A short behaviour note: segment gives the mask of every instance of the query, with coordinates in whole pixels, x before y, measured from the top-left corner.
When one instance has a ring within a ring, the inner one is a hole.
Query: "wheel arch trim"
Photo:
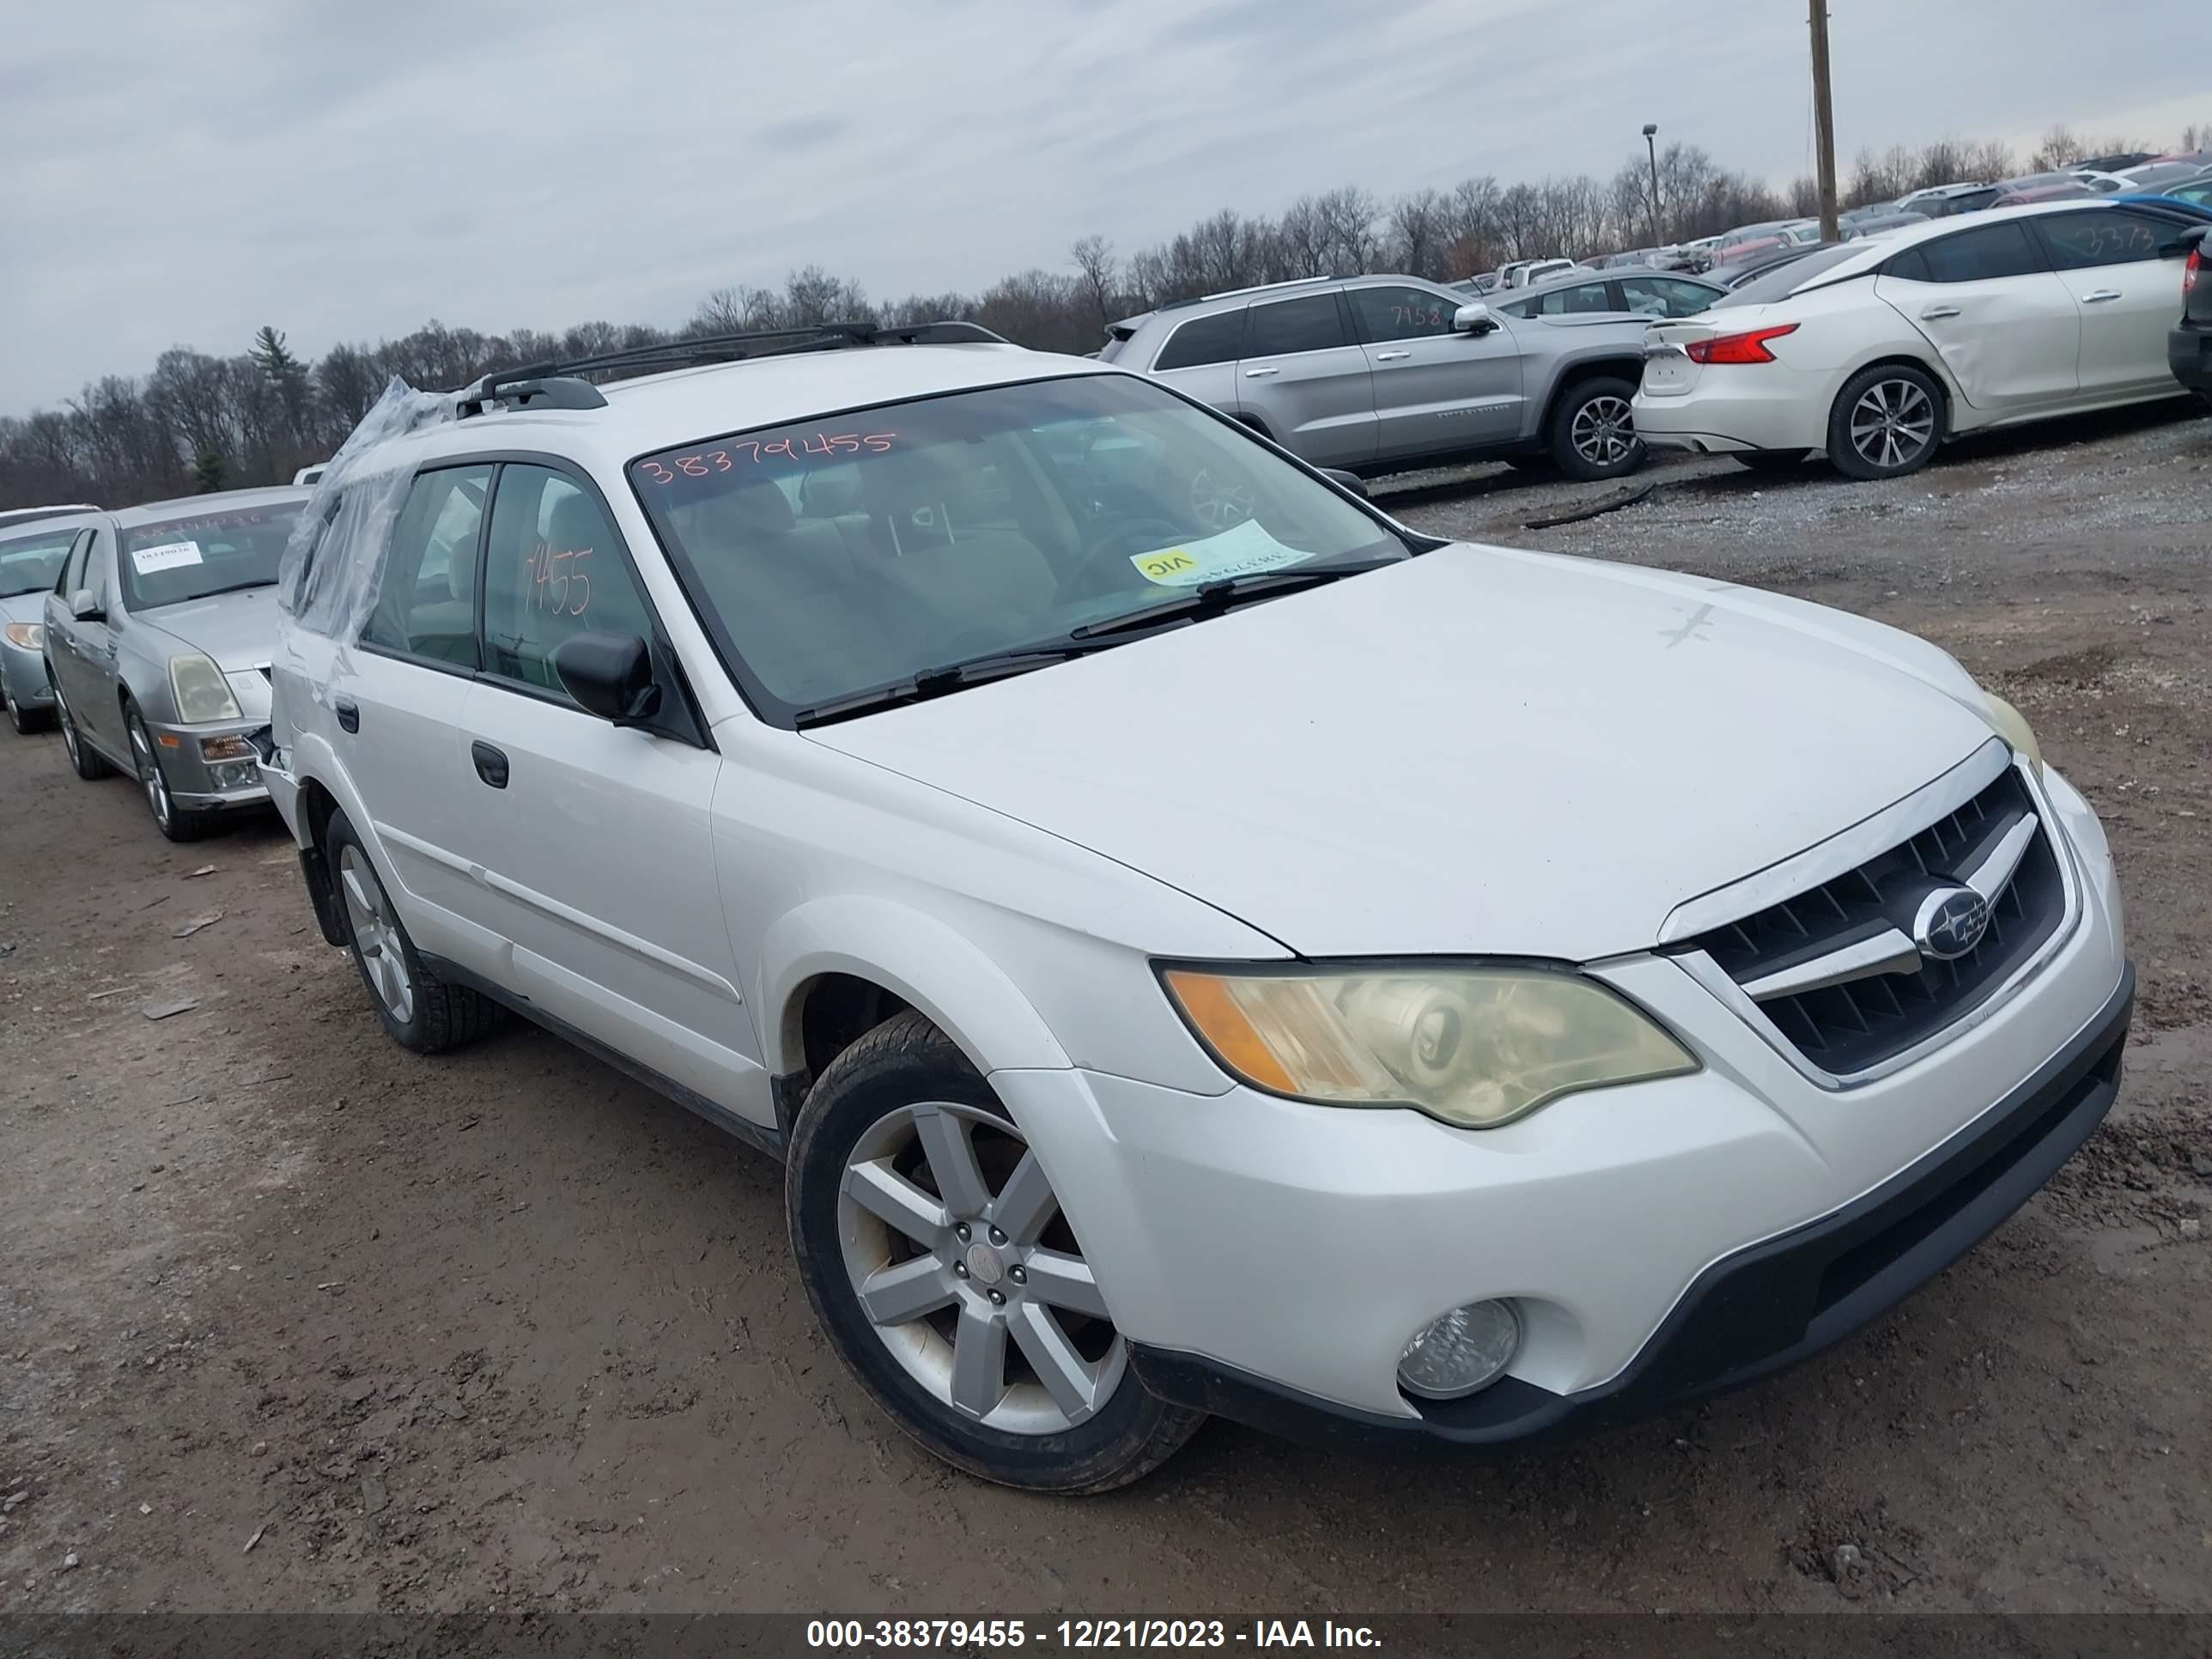
[[[941,921],[907,905],[880,898],[846,894],[810,900],[777,919],[763,938],[757,975],[757,1022],[768,1070],[777,1074],[804,1069],[803,994],[823,975],[844,974],[878,984],[927,1017],[954,1042],[982,1074],[1005,1068],[1069,1070],[1073,1063],[1038,1012],[1006,972],[969,939]]]

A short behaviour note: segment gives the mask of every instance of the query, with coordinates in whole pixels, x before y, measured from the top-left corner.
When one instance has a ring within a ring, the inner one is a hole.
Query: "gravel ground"
[[[880,1419],[825,1348],[789,1268],[775,1170],[604,1067],[526,1029],[432,1063],[385,1042],[347,961],[319,941],[280,830],[248,823],[198,848],[166,846],[127,783],[77,783],[53,738],[0,738],[0,1610],[587,1608],[1229,1613],[1239,1610],[2212,1610],[2211,1140],[2204,1105],[2212,1066],[2211,422],[2165,410],[1966,444],[1922,477],[1887,484],[1756,478],[1723,461],[1664,466],[1642,505],[1542,532],[1522,521],[1609,493],[1604,487],[1523,486],[1495,467],[1395,481],[1377,493],[1431,531],[1697,570],[1841,605],[1932,637],[2029,714],[2051,754],[2106,815],[2127,888],[2142,994],[2121,1106],[2046,1194],[1898,1314],[1813,1364],[1747,1392],[1567,1446],[1403,1467],[1326,1457],[1216,1424],[1157,1479],[1104,1500],[1048,1503],[980,1486],[938,1467]],[[142,1010],[169,998],[197,1006],[156,1023]]]

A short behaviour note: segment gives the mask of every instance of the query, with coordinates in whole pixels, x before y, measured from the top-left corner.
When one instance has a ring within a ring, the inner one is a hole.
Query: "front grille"
[[[1902,1053],[1956,1022],[1988,998],[2054,933],[2064,912],[2064,889],[2047,823],[2039,823],[2009,883],[1990,904],[1988,928],[1973,951],[1953,961],[1923,959],[1917,973],[1887,972],[1759,1001],[1760,1010],[1809,1062],[1837,1076],[1858,1073]],[[2016,769],[2009,769],[1956,811],[1851,871],[1732,923],[1682,942],[1680,951],[1704,951],[1739,985],[1748,985],[1782,967],[1895,928],[1910,934],[1913,913],[1928,892],[1954,882],[2008,823],[2039,811]]]

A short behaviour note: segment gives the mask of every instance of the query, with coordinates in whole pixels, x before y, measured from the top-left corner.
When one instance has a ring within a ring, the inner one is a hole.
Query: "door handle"
[[[504,789],[508,784],[510,773],[508,757],[502,750],[480,739],[471,744],[471,757],[477,774],[483,782],[495,788]]]
[[[1255,379],[1276,375],[1280,372],[1278,367],[1261,367],[1248,369],[1244,371],[1245,377]]]
[[[339,725],[343,730],[350,733],[359,732],[360,714],[357,703],[351,699],[340,697],[334,700],[333,708]]]
[[[1399,361],[1409,358],[1412,354],[1408,349],[1378,352],[1375,357],[1377,362]]]
[[[1960,308],[1954,306],[1936,306],[1925,308],[1920,314],[1923,320],[1933,321],[1959,317],[1960,313]]]
[[[2098,303],[2118,300],[2122,295],[2119,290],[2109,289],[2101,289],[2090,291],[2081,297],[2084,304]]]

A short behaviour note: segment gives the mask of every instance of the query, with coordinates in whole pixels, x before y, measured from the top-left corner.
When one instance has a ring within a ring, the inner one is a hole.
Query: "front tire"
[[[135,706],[126,707],[126,732],[140,787],[160,831],[172,842],[189,842],[198,839],[212,827],[212,814],[188,811],[176,806],[148,729]]]
[[[1550,418],[1547,447],[1552,460],[1566,477],[1582,482],[1602,481],[1626,475],[1641,465],[1649,453],[1634,432],[1632,403],[1638,387],[1625,379],[1596,375],[1576,384],[1561,397]]]
[[[1906,365],[1879,365],[1861,372],[1846,383],[1832,406],[1828,426],[1827,455],[1832,464],[1850,478],[1868,481],[1902,477],[1921,470],[1932,459],[1943,437],[1944,395],[1941,387],[1926,372]]]
[[[10,726],[18,735],[30,735],[42,729],[48,719],[45,710],[27,710],[19,698],[6,695],[3,688],[0,688],[0,698],[4,698]]]
[[[1141,1478],[1176,1452],[1204,1417],[1150,1395],[1129,1369],[1127,1348],[1039,1162],[986,1081],[943,1031],[911,1010],[880,1024],[836,1058],[810,1091],[787,1147],[787,1198],[793,1251],[811,1304],[840,1358],[898,1427],[943,1460],[982,1479],[1030,1491],[1075,1494],[1104,1492]]]
[[[325,849],[349,949],[380,1020],[393,1041],[415,1052],[436,1054],[465,1044],[495,1028],[503,1015],[499,1005],[478,993],[442,979],[422,964],[363,845],[342,809],[333,813],[325,830]]]

